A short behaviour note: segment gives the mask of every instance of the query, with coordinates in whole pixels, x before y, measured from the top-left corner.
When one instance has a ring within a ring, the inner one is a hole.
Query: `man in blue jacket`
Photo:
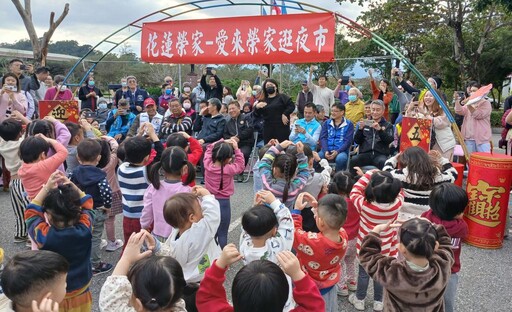
[[[312,150],[315,151],[317,146],[321,131],[321,124],[317,121],[315,117],[317,112],[316,109],[316,105],[310,102],[305,105],[303,110],[304,118],[298,120],[291,126],[291,130],[289,138],[292,142],[296,143],[301,142],[306,145],[309,145]]]
[[[335,103],[331,108],[331,118],[324,122],[320,135],[321,151],[319,152],[319,156],[326,159],[330,162],[336,161],[336,171],[346,170],[347,162],[351,145],[353,140],[354,128],[352,122],[344,117],[345,111],[345,106],[340,103]]]

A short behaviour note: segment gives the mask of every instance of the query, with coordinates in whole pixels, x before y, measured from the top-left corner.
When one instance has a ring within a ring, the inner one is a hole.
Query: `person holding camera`
[[[216,98],[222,101],[223,97],[223,86],[221,81],[216,74],[216,70],[209,67],[203,68],[203,74],[201,79],[200,84],[205,93],[205,99],[208,100],[212,98]],[[209,80],[207,85],[206,78],[207,75],[209,75]]]
[[[355,175],[356,173],[355,167],[374,166],[381,170],[390,154],[390,145],[394,140],[394,128],[392,124],[387,121],[384,117],[385,106],[383,100],[372,100],[371,107],[372,120],[361,120],[358,125],[358,128],[354,137],[354,142],[359,145],[359,154],[354,156],[351,160],[351,173]]]
[[[128,132],[136,117],[137,116],[130,111],[130,107],[126,99],[123,98],[119,101],[117,109],[112,110],[109,117],[106,122],[106,129],[108,132],[108,136],[113,137],[116,141],[121,142],[126,138]]]
[[[389,105],[393,98],[393,93],[390,91],[388,91],[389,84],[388,80],[383,78],[379,83],[379,87],[377,87],[375,80],[373,77],[373,69],[369,69],[368,72],[370,80],[370,85],[372,93],[372,100],[380,100],[385,104],[384,118],[389,119]]]
[[[85,85],[80,88],[78,96],[81,101],[81,110],[88,108],[94,112],[96,111],[97,107],[97,99],[104,96],[101,91],[95,84],[94,77],[90,76],[85,80]]]
[[[17,111],[24,115],[25,115],[27,108],[27,99],[24,94],[19,91],[21,91],[20,82],[17,76],[13,73],[6,73],[2,78],[2,87],[0,91],[0,123],[6,119],[10,118],[13,115],[14,111]]]

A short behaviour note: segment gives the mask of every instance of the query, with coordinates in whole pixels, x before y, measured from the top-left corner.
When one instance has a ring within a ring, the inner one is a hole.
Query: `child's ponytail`
[[[290,159],[286,159],[284,163],[284,168],[283,172],[285,181],[286,183],[283,192],[283,199],[282,197],[283,202],[286,202],[288,198],[288,193],[291,182],[291,176],[290,172],[291,166],[291,161]]]
[[[273,168],[279,169],[282,174],[285,181],[285,186],[283,191],[282,202],[286,202],[288,198],[288,194],[290,186],[295,174],[298,165],[297,162],[296,156],[288,153],[284,153],[276,156],[273,163]]]
[[[403,223],[400,229],[400,241],[406,248],[409,252],[416,256],[430,258],[434,254],[437,238],[437,232],[433,225],[428,221],[417,218],[413,218]]]
[[[195,168],[188,160],[186,152],[180,147],[176,146],[172,146],[164,150],[161,157],[161,160],[153,165],[150,170],[149,176],[149,180],[154,187],[158,190],[160,186],[160,168],[167,174],[181,176],[183,167],[186,165],[188,169],[188,174],[187,181],[183,184],[187,185],[191,183],[195,178]]]
[[[226,161],[233,157],[234,153],[233,147],[229,144],[225,142],[220,142],[216,143],[212,151],[212,161],[214,162],[218,161],[221,165],[221,173],[220,171],[221,178],[220,183],[219,190],[223,190],[223,175],[224,167],[226,163]]]
[[[183,184],[188,186],[189,185],[195,180],[196,176],[196,169],[194,165],[188,161],[186,163],[188,171],[187,178],[184,182]]]
[[[153,185],[154,188],[158,190],[160,186],[160,170],[162,167],[162,161],[161,161],[154,163],[150,168],[148,178],[149,182]]]
[[[353,187],[354,183],[354,181],[350,172],[344,171],[338,171],[333,177],[331,182],[328,187],[328,193],[333,194],[337,194],[342,195],[348,197]]]
[[[392,176],[390,172],[384,171],[377,171],[372,174],[369,182],[365,190],[365,197],[366,201],[371,202],[375,202],[384,204],[389,203],[393,203],[396,199],[400,192],[402,186],[400,181]]]

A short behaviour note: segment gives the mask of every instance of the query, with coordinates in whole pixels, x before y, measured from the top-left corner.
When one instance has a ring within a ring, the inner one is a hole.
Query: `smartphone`
[[[212,75],[212,71],[213,67],[206,67],[207,73],[206,71],[207,75]]]
[[[373,124],[373,120],[369,119],[366,119],[364,122],[365,126],[371,127]]]
[[[340,77],[341,83],[341,85],[347,85],[349,82],[350,76],[342,76]]]
[[[92,112],[86,112],[84,116],[86,118],[94,118],[94,113]]]
[[[20,70],[26,70],[27,68],[25,64],[21,64],[23,65],[20,65]]]
[[[463,91],[457,91],[458,95],[460,99],[461,100],[465,99],[465,92]]]

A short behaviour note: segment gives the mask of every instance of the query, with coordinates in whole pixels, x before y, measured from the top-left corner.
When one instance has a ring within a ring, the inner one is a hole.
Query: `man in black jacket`
[[[360,121],[359,126],[353,141],[359,145],[359,154],[354,156],[351,160],[351,171],[354,175],[355,173],[354,167],[373,166],[382,169],[386,161],[390,154],[390,150],[389,145],[394,141],[394,132],[393,125],[387,121],[383,116],[385,108],[384,104],[382,100],[373,100],[371,104],[372,121]]]
[[[223,93],[223,86],[221,82],[221,81],[216,74],[216,70],[212,69],[211,71],[211,75],[209,78],[208,85],[206,81],[207,72],[207,68],[203,69],[203,74],[201,79],[200,84],[205,93],[205,99],[210,100],[208,99],[215,98],[216,98],[222,101]]]
[[[232,101],[228,106],[228,114],[232,117],[228,120],[224,129],[224,133],[223,135],[224,139],[232,139],[237,141],[239,149],[240,149],[244,156],[245,161],[246,165],[252,149],[254,139],[253,134],[254,130],[251,123],[250,119],[241,114],[239,103],[236,101]]]
[[[203,122],[202,127],[200,131],[197,136],[199,143],[203,145],[213,143],[217,141],[223,137],[224,130],[226,122],[224,116],[219,113],[222,105],[219,99],[213,98],[208,101],[208,105],[205,110],[200,113],[205,116],[202,117]]]

